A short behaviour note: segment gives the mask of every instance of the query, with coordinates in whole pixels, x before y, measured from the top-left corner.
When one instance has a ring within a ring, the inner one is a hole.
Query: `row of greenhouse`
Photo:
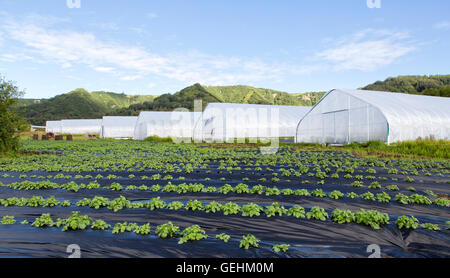
[[[312,107],[218,103],[209,103],[203,112],[141,112],[138,117],[124,117],[106,116],[101,119],[49,121],[46,124],[46,131],[58,134],[100,134],[100,138],[108,138],[141,140],[153,136],[193,140],[197,142],[228,142],[237,138],[261,139],[276,138],[295,138],[295,142],[316,143],[345,144],[353,142],[382,141],[388,143],[430,137],[438,139],[450,139],[450,99],[438,97],[386,92],[354,90],[332,90],[323,97],[318,104]]]

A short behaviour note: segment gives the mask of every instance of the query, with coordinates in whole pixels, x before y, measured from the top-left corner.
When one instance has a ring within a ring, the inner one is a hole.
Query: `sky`
[[[450,1],[434,0],[174,0],[133,0],[123,1],[101,0],[0,0],[0,75],[14,83],[26,92],[25,98],[49,98],[79,88],[95,91],[103,90],[119,93],[157,95],[176,92],[195,83],[206,85],[247,85],[296,93],[315,91],[326,91],[336,88],[356,89],[377,81],[400,75],[450,74]]]

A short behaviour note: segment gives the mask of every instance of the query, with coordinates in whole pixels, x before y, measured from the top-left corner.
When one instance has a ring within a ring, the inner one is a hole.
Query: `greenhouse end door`
[[[345,111],[340,111],[335,113],[335,144],[347,144],[349,141],[349,111],[347,110],[343,110]]]
[[[335,111],[322,114],[323,124],[323,139],[324,143],[339,144],[347,144],[349,140],[349,110],[344,110],[340,111]]]

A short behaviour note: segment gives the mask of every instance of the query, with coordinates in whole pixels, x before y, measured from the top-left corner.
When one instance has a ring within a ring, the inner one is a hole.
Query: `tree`
[[[20,144],[18,132],[22,130],[24,126],[24,121],[19,115],[16,109],[16,105],[18,104],[18,98],[25,94],[17,88],[12,81],[7,81],[0,75],[0,155],[4,154],[15,153],[19,151]]]

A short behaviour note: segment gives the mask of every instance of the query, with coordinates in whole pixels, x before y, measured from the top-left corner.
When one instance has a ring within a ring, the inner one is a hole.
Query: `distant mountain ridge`
[[[378,81],[374,83],[362,88],[364,90],[385,91],[390,92],[396,92],[434,96],[450,97],[450,75],[431,75],[427,76],[400,76],[393,78],[392,77],[388,78],[384,81]]]
[[[204,109],[208,103],[213,102],[301,106],[313,106],[319,102],[326,92],[313,92],[292,94],[285,92],[243,85],[227,86],[203,86],[197,83],[174,94],[164,94],[159,96],[143,95],[133,96],[108,92],[89,92],[83,89],[77,89],[69,93],[60,95],[50,99],[21,99],[18,105],[27,121],[32,124],[42,125],[48,120],[57,120],[75,118],[100,118],[106,115],[113,116],[136,116],[142,111],[171,111],[178,108],[194,109],[194,101],[201,98]],[[384,81],[378,81],[363,88],[365,90],[387,91],[438,96],[450,97],[450,75],[433,75],[429,76],[400,76],[393,78],[389,78]]]

